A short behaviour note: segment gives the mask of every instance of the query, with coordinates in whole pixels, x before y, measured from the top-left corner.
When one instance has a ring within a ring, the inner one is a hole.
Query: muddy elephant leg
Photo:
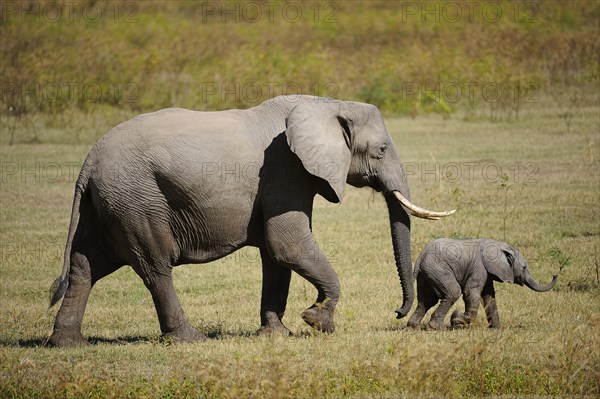
[[[489,328],[499,328],[501,327],[497,305],[495,297],[495,292],[492,279],[489,279],[484,287],[481,295],[484,308],[487,318]]]
[[[48,340],[49,345],[61,347],[71,347],[89,345],[80,332],[83,317],[91,289],[98,280],[118,269],[120,265],[110,264],[98,246],[88,245],[86,247],[74,249],[70,259],[69,284],[56,317],[52,334]]]
[[[418,304],[416,309],[407,324],[408,327],[415,328],[419,328],[421,322],[427,311],[438,303],[439,299],[435,293],[423,279],[420,275],[417,278],[417,290]]]
[[[458,309],[454,311],[451,317],[451,321],[452,327],[456,327],[467,326],[471,324],[477,317],[481,297],[480,288],[466,288],[463,293],[463,298],[465,305],[465,312],[461,313]]]
[[[161,331],[164,338],[169,338],[177,342],[191,342],[206,339],[206,336],[195,328],[191,326],[185,316],[181,305],[174,289],[171,270],[171,266],[166,266],[159,269],[161,273],[154,271],[158,268],[152,268],[150,272],[148,267],[134,267],[134,269],[142,279],[150,292],[153,300],[158,317]]]
[[[441,292],[441,300],[439,305],[432,315],[427,328],[436,329],[442,329],[444,326],[443,322],[445,317],[455,302],[457,301],[461,294],[461,290],[459,285],[456,281],[453,274],[448,270],[449,276],[441,276],[441,281],[445,281],[445,285],[438,284]]]
[[[260,335],[267,335],[280,334],[286,336],[292,335],[290,331],[283,325],[282,320],[286,307],[291,277],[291,270],[276,263],[274,259],[269,255],[267,249],[261,249],[262,269],[263,278],[262,285],[262,291],[260,315],[261,317],[261,328],[256,332]]]
[[[334,313],[340,294],[340,285],[337,275],[324,255],[315,243],[313,249],[316,259],[321,259],[316,269],[311,268],[305,268],[301,262],[299,267],[293,269],[310,282],[317,288],[318,294],[315,303],[309,308],[302,312],[301,316],[304,321],[312,327],[320,331],[331,333],[335,331],[334,318]]]
[[[315,303],[301,314],[303,320],[312,327],[323,332],[334,332],[334,311],[340,295],[340,286],[338,278],[330,263],[314,241],[310,227],[310,218],[305,212],[292,211],[271,216],[266,220],[265,225],[267,246],[269,253],[277,263],[294,271],[314,285],[318,293]]]
[[[469,288],[471,289],[466,289],[463,295],[464,299],[465,306],[465,310],[464,317],[467,322],[470,323],[476,319],[478,314],[478,309],[480,305],[481,296],[481,292],[480,288]]]

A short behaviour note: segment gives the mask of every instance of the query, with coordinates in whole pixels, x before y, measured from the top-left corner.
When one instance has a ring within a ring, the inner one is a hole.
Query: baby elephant
[[[477,315],[480,299],[482,300],[490,328],[499,328],[500,324],[493,285],[493,281],[508,282],[525,285],[535,291],[542,292],[552,290],[557,280],[556,274],[548,286],[541,285],[532,278],[528,270],[526,261],[518,250],[505,243],[489,239],[473,239],[457,240],[442,238],[430,242],[416,261],[414,273],[417,283],[418,306],[408,322],[408,327],[418,327],[426,312],[440,301],[439,305],[432,315],[428,327],[434,329],[443,328],[443,321],[449,310],[462,293],[466,312],[455,311],[450,318],[452,326],[468,325]]]

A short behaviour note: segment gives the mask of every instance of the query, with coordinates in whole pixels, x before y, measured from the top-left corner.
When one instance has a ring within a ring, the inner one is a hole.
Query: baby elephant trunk
[[[552,281],[547,285],[541,285],[533,279],[529,273],[527,273],[527,275],[524,281],[524,284],[531,289],[537,292],[545,292],[551,290],[555,285],[557,281],[557,275],[554,275]]]

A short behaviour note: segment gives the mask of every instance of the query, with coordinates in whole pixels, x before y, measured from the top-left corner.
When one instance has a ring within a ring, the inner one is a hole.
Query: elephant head
[[[414,298],[414,293],[410,247],[410,221],[409,212],[416,216],[429,219],[438,219],[454,212],[434,212],[418,207],[410,202],[408,183],[398,154],[377,107],[369,104],[353,102],[344,102],[328,99],[319,99],[315,101],[302,102],[291,111],[286,121],[286,134],[289,146],[309,172],[319,178],[319,193],[331,202],[340,202],[343,198],[345,182],[357,187],[368,186],[383,194],[388,207],[394,256],[403,292],[403,303],[401,308],[396,311],[399,319],[408,313]]]
[[[535,281],[530,274],[526,260],[518,250],[507,244],[489,240],[484,240],[480,248],[481,252],[481,258],[485,268],[496,279],[501,282],[510,282],[520,285],[524,285],[533,290],[539,292],[545,292],[551,290],[557,282],[557,275],[554,275],[552,281],[547,285],[542,285]]]

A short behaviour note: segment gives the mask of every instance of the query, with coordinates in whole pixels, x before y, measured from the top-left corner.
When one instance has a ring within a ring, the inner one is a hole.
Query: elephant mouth
[[[432,220],[438,220],[444,217],[446,217],[456,212],[456,210],[444,211],[440,212],[432,211],[419,207],[411,202],[406,198],[398,191],[393,191],[393,193],[396,198],[403,206],[409,210],[412,215],[420,218]]]

